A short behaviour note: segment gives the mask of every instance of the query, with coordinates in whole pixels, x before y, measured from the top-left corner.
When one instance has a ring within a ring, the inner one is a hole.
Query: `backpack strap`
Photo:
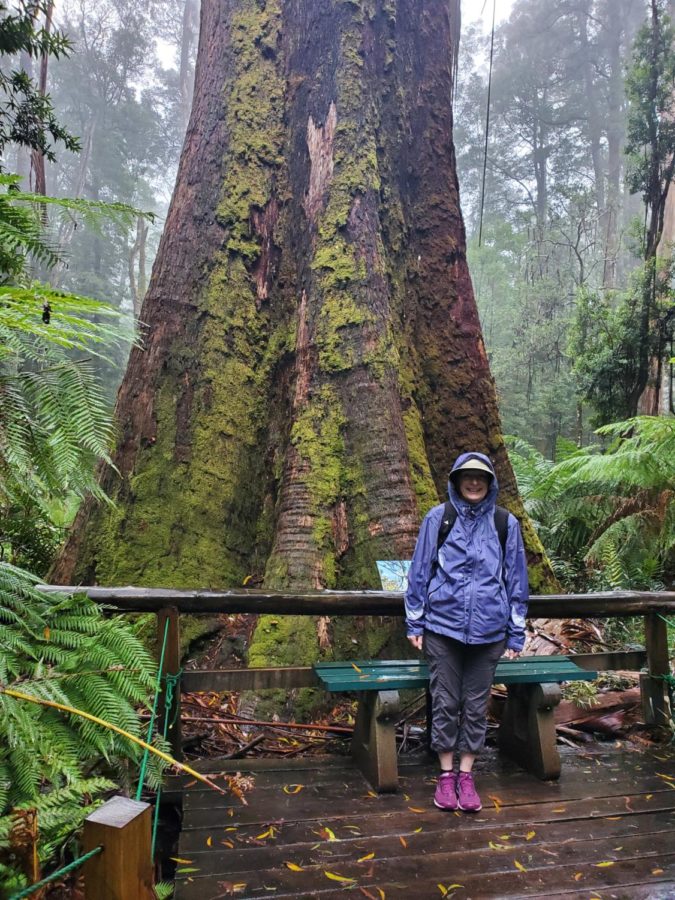
[[[499,539],[502,551],[502,558],[505,559],[508,528],[509,513],[507,509],[497,505],[495,508],[494,517],[495,526]]]
[[[440,526],[438,531],[437,540],[437,553],[447,538],[457,518],[457,513],[455,508],[449,500],[445,502]]]

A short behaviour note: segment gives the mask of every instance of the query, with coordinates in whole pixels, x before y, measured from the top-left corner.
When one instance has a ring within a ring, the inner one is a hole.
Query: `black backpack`
[[[449,500],[445,502],[442,518],[437,537],[437,554],[443,544],[447,538],[457,518],[457,511]],[[497,505],[494,512],[494,521],[502,551],[502,566],[504,565],[508,527],[508,522],[509,512],[504,508]],[[436,566],[439,564],[436,559]]]

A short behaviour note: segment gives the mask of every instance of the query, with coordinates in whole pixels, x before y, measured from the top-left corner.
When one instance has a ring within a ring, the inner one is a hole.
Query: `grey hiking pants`
[[[483,745],[487,727],[486,717],[491,685],[497,663],[504,651],[505,639],[490,644],[466,644],[451,638],[426,630],[423,639],[423,650],[429,666],[432,709],[431,748],[437,752],[478,753]]]

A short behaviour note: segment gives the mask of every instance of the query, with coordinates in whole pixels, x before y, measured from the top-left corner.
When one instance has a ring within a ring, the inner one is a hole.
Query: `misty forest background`
[[[647,148],[643,66],[649,5],[637,0],[518,0],[494,34],[488,151],[481,205],[490,39],[476,23],[463,28],[455,98],[455,144],[471,271],[502,417],[520,489],[561,582],[566,588],[659,587],[671,582],[669,567],[673,541],[671,396],[672,302],[669,279],[659,275],[659,294],[644,327],[641,303],[650,266],[668,267],[649,248]],[[58,151],[55,161],[46,160],[43,186],[27,149],[7,143],[3,168],[23,176],[23,185],[57,197],[124,203],[155,218],[139,215],[132,221],[103,217],[94,228],[84,228],[75,217],[53,219],[48,226],[62,259],[41,276],[56,288],[99,299],[120,311],[118,340],[93,365],[110,409],[121,379],[171,195],[190,107],[199,24],[198,0],[155,0],[144,5],[120,0],[56,3],[53,23],[71,40],[70,54],[48,60],[46,83],[58,121],[81,142],[79,152]],[[44,575],[78,506],[81,490],[62,489],[46,488],[42,503],[15,496],[4,505],[4,558]],[[660,423],[641,418],[629,429],[612,425],[647,410],[635,387],[640,362],[659,353],[661,361]],[[673,67],[672,48],[657,61],[668,103]],[[36,77],[40,62],[23,55],[21,65]],[[667,155],[668,133],[657,151]]]
[[[670,243],[675,237],[673,174],[675,166],[675,38],[665,0],[517,0],[492,37],[475,24],[463,28],[454,99],[454,137],[471,272],[510,456],[522,497],[564,591],[623,589],[673,590],[675,568],[675,423],[672,386],[674,313]],[[65,0],[8,5],[0,1],[0,86],[6,95],[37,88],[37,118],[56,141],[39,144],[45,133],[13,118],[11,103],[0,114],[0,624],[0,684],[29,683],[38,696],[92,711],[138,736],[141,730],[135,707],[146,702],[155,675],[143,623],[109,619],[83,598],[51,598],[33,588],[49,571],[83,499],[91,492],[105,503],[97,473],[112,460],[114,399],[133,343],[139,341],[141,308],[172,192],[190,110],[199,27],[199,0]],[[27,874],[7,852],[14,808],[39,810],[42,862],[63,851],[91,807],[116,786],[128,782],[134,747],[41,709],[26,709],[0,691],[0,888],[25,886]],[[631,621],[615,619],[594,630],[608,647],[624,647],[642,639]],[[16,8],[28,12],[14,30],[6,26]],[[484,156],[488,88],[490,125],[486,160]]]

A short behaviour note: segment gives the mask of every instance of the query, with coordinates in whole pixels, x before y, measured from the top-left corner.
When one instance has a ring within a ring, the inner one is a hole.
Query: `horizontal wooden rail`
[[[267,591],[241,588],[221,591],[191,590],[176,590],[157,588],[40,585],[40,590],[83,593],[96,602],[127,613],[157,612],[168,607],[190,614],[277,613],[283,608],[283,615],[360,616],[403,616],[403,594],[399,592],[373,591],[313,591],[301,592]],[[534,595],[530,598],[529,615],[534,618],[617,617],[650,613],[675,614],[675,592],[616,591],[612,592],[580,594]]]

